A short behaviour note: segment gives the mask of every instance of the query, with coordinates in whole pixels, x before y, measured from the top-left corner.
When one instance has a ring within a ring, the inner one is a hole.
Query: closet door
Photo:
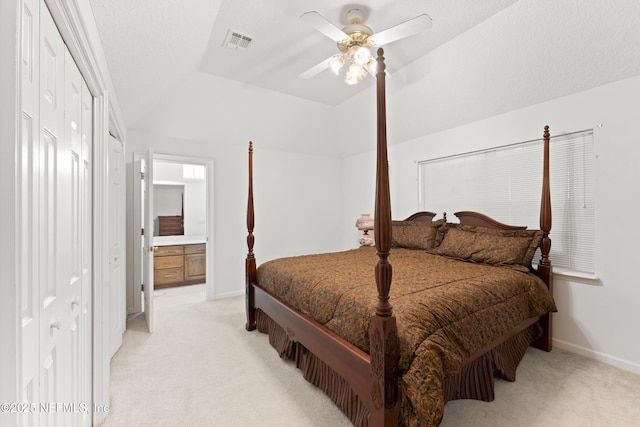
[[[92,399],[92,285],[92,261],[93,257],[92,220],[93,214],[92,205],[92,191],[93,185],[92,174],[93,120],[93,104],[94,100],[84,80],[82,86],[81,109],[81,163],[80,190],[81,196],[80,223],[76,226],[80,227],[80,257],[81,287],[80,323],[82,327],[80,337],[80,356],[82,361],[78,367],[80,371],[79,392],[80,398],[77,402],[86,402],[89,411],[82,414],[81,425],[87,427],[92,425],[91,407]]]
[[[70,197],[68,193],[70,168],[68,147],[64,137],[65,88],[64,83],[65,45],[46,7],[42,5],[40,17],[40,132],[38,168],[33,170],[35,175],[39,175],[40,203],[39,212],[40,216],[38,233],[40,249],[39,287],[40,319],[40,403],[65,402],[66,392],[70,387],[69,330],[69,306],[71,298],[68,273],[70,269],[70,229],[68,221]],[[41,411],[39,426],[58,426],[64,424],[64,412],[53,411]]]
[[[21,95],[22,121],[19,159],[20,189],[18,243],[21,328],[20,334],[21,396],[23,402],[32,404],[29,411],[22,412],[20,424],[32,426],[90,426],[92,421],[92,351],[91,273],[92,245],[91,148],[93,144],[93,99],[76,65],[67,49],[43,0],[24,0],[21,16]]]
[[[69,296],[66,309],[69,314],[69,336],[68,347],[70,368],[67,374],[70,383],[68,401],[79,406],[65,413],[68,426],[83,426],[90,425],[89,404],[91,400],[87,385],[91,381],[90,374],[91,365],[90,338],[91,321],[89,308],[90,284],[90,265],[91,255],[90,238],[91,202],[90,194],[91,182],[89,154],[90,150],[92,123],[92,98],[80,73],[70,53],[65,51],[65,149],[65,160],[70,174],[65,178],[67,202],[64,211],[63,233],[67,233],[69,265],[69,269],[65,274]]]
[[[39,279],[40,275],[39,214],[40,201],[39,192],[39,181],[35,171],[40,165],[39,143],[40,133],[39,107],[40,103],[40,49],[40,21],[38,0],[24,0],[21,16],[21,93],[21,138],[19,154],[19,187],[21,198],[18,207],[19,228],[18,251],[19,266],[17,279],[20,287],[21,344],[20,351],[22,366],[20,374],[21,398],[23,402],[39,404],[39,374],[41,361],[39,349],[40,323],[40,297]],[[30,426],[39,425],[39,412],[24,411],[21,415],[20,424]]]

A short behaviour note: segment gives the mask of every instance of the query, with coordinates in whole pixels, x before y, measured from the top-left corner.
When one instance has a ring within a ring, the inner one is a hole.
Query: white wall
[[[640,209],[640,192],[636,189],[640,179],[640,169],[637,164],[640,154],[640,132],[638,126],[640,107],[640,76],[638,76],[494,117],[414,139],[389,148],[393,218],[404,218],[418,209],[417,161],[534,139],[541,137],[544,125],[550,125],[552,135],[573,131],[594,128],[596,160],[595,165],[596,253],[598,281],[588,281],[556,276],[554,294],[559,312],[554,314],[553,343],[559,347],[594,357],[640,374],[640,342],[637,338],[637,327],[640,323],[640,288],[637,277],[637,242],[640,234],[635,227],[635,215]],[[351,216],[367,206],[373,207],[373,182],[370,178],[373,152],[344,159],[345,211]],[[345,236],[354,234],[350,227],[346,227]]]
[[[207,208],[206,203],[207,197],[206,180],[190,180],[185,184],[184,203],[184,235],[207,235],[206,224],[206,212]]]
[[[133,126],[131,130],[196,141],[214,141],[232,144],[253,140],[273,149],[300,153],[339,156],[341,144],[335,124],[333,107],[215,76],[202,72],[197,72],[180,82],[164,93],[153,110]]]
[[[254,143],[255,244],[254,252],[258,263],[281,256],[340,250],[343,225],[342,211],[342,163],[340,159],[296,154],[263,149],[258,138]],[[215,258],[214,263],[215,298],[244,294],[244,261],[247,253],[246,238],[246,214],[248,179],[247,164],[248,141],[239,140],[232,143],[224,143],[213,141],[201,142],[163,137],[129,130],[127,145],[128,182],[127,193],[129,198],[127,205],[128,265],[132,265],[132,166],[133,152],[144,152],[151,146],[156,154],[169,154],[214,159],[214,216],[215,220],[213,240]],[[128,271],[128,288],[132,287],[133,273]]]

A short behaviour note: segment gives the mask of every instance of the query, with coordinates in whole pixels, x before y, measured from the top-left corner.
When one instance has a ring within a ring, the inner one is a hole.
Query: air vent
[[[252,41],[252,38],[246,35],[236,31],[229,30],[225,39],[223,43],[223,46],[236,50],[245,51],[247,50]]]

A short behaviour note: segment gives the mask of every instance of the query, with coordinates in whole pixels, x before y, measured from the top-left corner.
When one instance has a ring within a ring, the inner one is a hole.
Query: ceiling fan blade
[[[311,78],[320,73],[328,68],[328,65],[329,61],[335,56],[332,56],[325,59],[321,62],[316,65],[315,65],[303,72],[299,75],[300,78],[307,79]]]
[[[310,11],[302,14],[300,18],[325,35],[337,42],[343,41],[348,38],[348,35],[341,30],[317,12],[315,11]]]
[[[369,38],[370,42],[375,46],[380,46],[385,45],[403,38],[405,38],[426,30],[432,27],[432,20],[426,13],[418,16],[374,35]]]

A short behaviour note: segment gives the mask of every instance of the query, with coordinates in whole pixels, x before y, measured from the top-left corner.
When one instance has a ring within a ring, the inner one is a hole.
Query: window
[[[462,210],[474,210],[488,215],[504,223],[516,225],[525,225],[532,229],[539,229],[539,214],[542,182],[543,140],[541,139],[481,151],[418,162],[420,209],[442,213],[446,211],[450,221],[456,220],[452,213]],[[593,168],[594,153],[593,130],[588,130],[552,137],[550,141],[550,181],[553,224],[550,234],[552,242],[550,257],[555,270],[566,272],[595,274],[595,226]]]
[[[183,164],[183,179],[205,180],[205,166],[203,165]]]

